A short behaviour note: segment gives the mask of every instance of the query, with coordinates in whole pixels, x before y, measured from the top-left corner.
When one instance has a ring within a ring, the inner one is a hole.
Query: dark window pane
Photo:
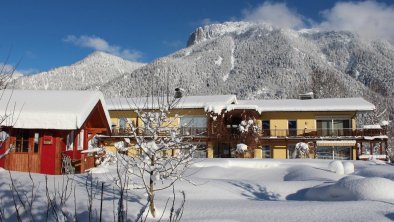
[[[34,133],[34,153],[38,153],[39,145],[39,133],[35,132],[37,133]]]

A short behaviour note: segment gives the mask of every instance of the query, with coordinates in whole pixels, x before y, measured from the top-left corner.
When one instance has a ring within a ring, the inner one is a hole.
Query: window
[[[182,118],[181,116],[180,122],[182,130],[182,135],[206,135],[207,131],[207,117],[205,116],[183,116]]]
[[[207,156],[207,144],[203,142],[193,142],[188,145],[195,145],[196,147],[195,151],[193,153],[193,158],[206,158]],[[182,153],[186,153],[190,152],[190,149],[186,148],[184,148],[180,150]]]
[[[35,133],[34,134],[34,153],[38,153],[39,147],[39,133],[37,132]]]
[[[318,146],[316,149],[316,159],[324,159],[343,160],[350,160],[351,158],[351,153],[352,147],[346,146]]]
[[[268,120],[263,120],[262,123],[263,136],[270,136],[270,121]]]
[[[73,150],[74,140],[74,131],[71,131],[67,136],[66,150],[69,151],[69,150]]]
[[[271,158],[271,149],[269,145],[263,145],[262,148],[262,157],[265,158]]]
[[[29,150],[29,131],[27,130],[19,130],[16,136],[16,147],[15,152],[28,152]]]
[[[88,141],[88,149],[91,149],[99,147],[98,140],[96,136],[92,136],[94,137],[92,138]],[[88,138],[90,138],[92,134],[90,132],[88,135]],[[126,145],[127,148],[127,143],[125,143]]]
[[[3,131],[0,131],[0,142],[2,142],[6,140],[9,136],[7,132]]]
[[[205,116],[184,116],[182,117],[181,118],[181,126],[184,127],[189,127],[206,128],[207,126],[207,117]]]
[[[295,120],[289,120],[288,123],[288,135],[291,136],[297,136],[297,121]]]
[[[295,148],[296,144],[288,144],[287,147],[287,158],[290,159],[295,159],[297,157],[297,153],[295,152]]]
[[[128,119],[124,117],[120,117],[119,120],[119,128],[124,129],[127,127]]]
[[[373,155],[381,155],[385,154],[386,150],[386,143],[382,142],[374,142],[373,144],[372,142],[373,148]]]
[[[83,150],[84,148],[84,131],[83,129],[79,132],[78,139],[78,150]]]
[[[351,127],[350,120],[351,119],[320,119],[322,120],[317,120],[317,129],[320,137],[321,136],[347,136]]]
[[[371,151],[370,147],[370,143],[362,143],[361,154],[368,155],[370,155],[371,154],[370,149]]]

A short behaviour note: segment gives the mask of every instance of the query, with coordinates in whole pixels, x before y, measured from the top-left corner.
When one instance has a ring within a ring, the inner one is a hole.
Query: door
[[[43,138],[41,154],[41,173],[46,174],[55,174],[55,159],[56,149],[56,145],[55,136],[54,138],[52,134],[44,134]]]

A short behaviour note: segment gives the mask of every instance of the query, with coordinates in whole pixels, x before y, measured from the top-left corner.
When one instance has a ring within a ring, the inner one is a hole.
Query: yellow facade
[[[287,157],[287,147],[285,146],[277,145],[272,147],[272,158],[277,159],[286,159]]]
[[[289,136],[289,120],[296,121],[297,136],[300,136],[316,132],[318,119],[337,119],[335,118],[351,120],[351,128],[356,129],[356,125],[355,112],[292,112],[263,112],[258,120],[255,121],[259,129],[262,129],[262,121],[268,120],[270,124],[270,137],[275,137],[270,140],[269,138],[261,143],[271,146],[270,147],[271,158],[278,159],[284,159],[288,158],[288,153],[287,146],[302,141],[281,139],[281,137],[285,138]],[[174,109],[169,115],[169,121],[166,122],[163,127],[180,127],[180,116],[209,116],[203,109]],[[113,126],[119,127],[119,118],[127,118],[129,122],[134,122],[139,127],[143,127],[142,121],[138,119],[136,113],[130,110],[126,111],[114,110],[109,110]],[[207,148],[206,152],[207,158],[212,158],[216,155],[214,149],[216,142],[225,143],[229,141],[210,141],[207,137]],[[258,158],[258,159],[265,158],[259,143],[258,148],[253,150],[251,157]],[[175,155],[180,150],[169,150],[162,154],[166,155]],[[357,158],[357,154],[355,146],[351,151],[353,160]],[[140,152],[136,149],[130,149],[129,155],[136,155]],[[115,147],[108,146],[108,149],[112,151],[116,151]]]
[[[180,125],[180,118],[178,117],[185,116],[206,116],[206,112],[202,109],[175,109],[170,112],[166,122],[163,123],[163,127],[179,127]],[[144,125],[141,119],[137,117],[137,115],[134,111],[130,110],[110,110],[109,112],[111,117],[112,125],[116,127],[119,127],[119,119],[122,118],[127,118],[128,122],[132,122],[140,127],[143,127]],[[154,112],[154,110],[151,111]]]
[[[351,120],[351,126],[354,130],[356,127],[355,112],[264,112],[261,116],[261,120],[270,120],[270,136],[286,136],[289,120],[295,120],[297,124],[297,135],[305,133],[309,133],[313,130],[317,128],[316,121],[317,119],[326,118],[347,118]]]
[[[262,159],[262,150],[259,148],[258,148],[254,150],[254,158],[258,159]]]
[[[208,142],[207,145],[207,158],[213,158],[214,156],[214,144],[212,142]]]
[[[357,159],[357,147],[355,147],[357,146],[353,147],[352,152],[352,159],[355,160]]]

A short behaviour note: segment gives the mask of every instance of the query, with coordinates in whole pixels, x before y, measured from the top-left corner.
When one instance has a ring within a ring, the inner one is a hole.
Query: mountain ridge
[[[82,86],[59,87],[55,77],[52,82],[49,74],[42,73],[49,85],[55,85],[47,88],[76,89],[100,89],[107,97],[118,96],[137,96],[146,95],[152,87],[163,88],[168,84],[170,88],[183,87],[188,95],[227,94],[235,94],[241,99],[266,99],[297,98],[298,94],[312,91],[317,98],[344,97],[363,97],[377,105],[377,113],[387,110],[385,117],[393,116],[394,74],[394,46],[386,41],[368,41],[353,33],[345,31],[295,30],[280,28],[268,24],[245,22],[227,22],[220,24],[215,24],[197,28],[190,36],[187,42],[187,47],[179,50],[169,55],[159,58],[148,64],[142,64],[132,69],[120,68],[116,65],[115,58],[101,60],[93,58],[94,63],[89,63],[89,56],[73,65],[84,67],[91,65],[88,69],[96,70],[99,74],[94,78],[99,79],[103,76],[110,76],[104,80],[90,82]],[[37,81],[31,81],[33,86],[40,85]],[[98,52],[92,58],[104,56]],[[73,72],[67,72],[68,76],[73,76]],[[108,75],[107,70],[115,74]]]
[[[129,73],[146,64],[136,62],[132,62],[110,54],[100,51],[95,51],[84,58],[68,66],[63,66],[35,74],[18,78],[15,82],[15,87],[25,89],[74,89],[81,90],[86,89],[93,85],[99,85],[107,83],[113,79],[126,73]]]

